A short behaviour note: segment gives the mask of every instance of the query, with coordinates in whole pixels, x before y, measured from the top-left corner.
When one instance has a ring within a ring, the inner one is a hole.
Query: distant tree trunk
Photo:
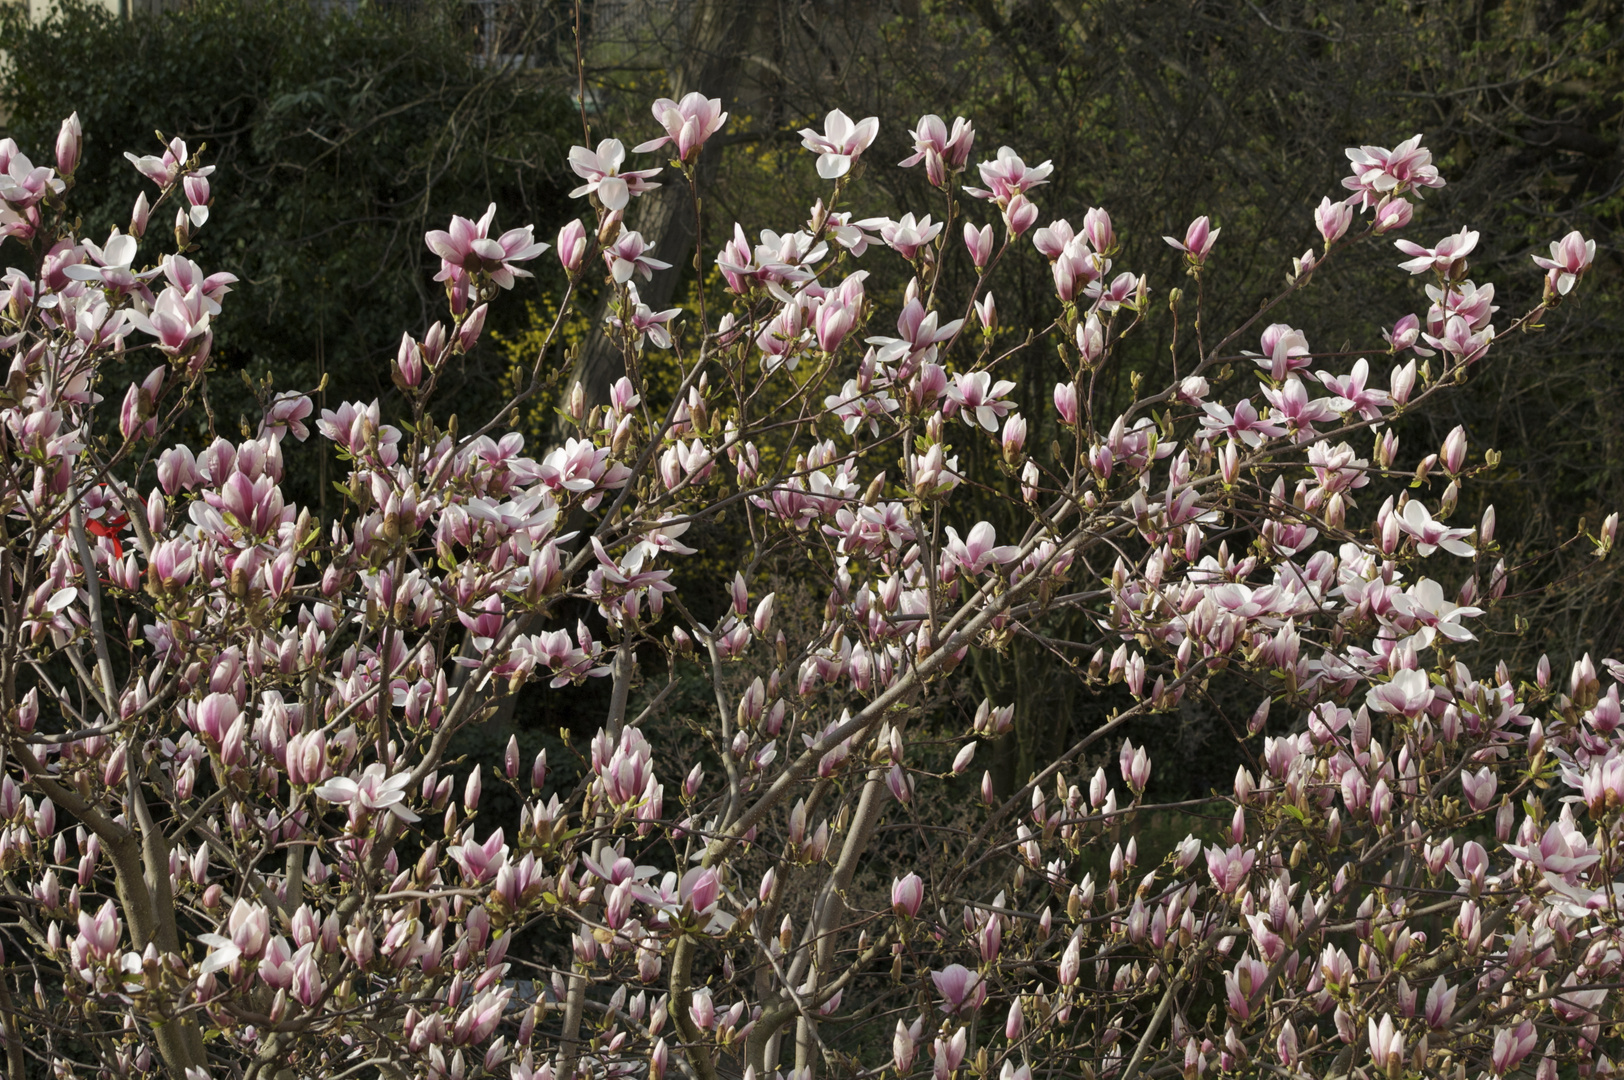
[[[721,99],[728,108],[738,99],[747,29],[744,0],[695,0],[690,21],[682,31],[668,69],[671,97],[676,100],[694,90]],[[669,305],[679,279],[691,263],[696,240],[692,199],[687,184],[668,170],[663,187],[635,201],[627,224],[653,245],[655,256],[672,264],[672,270],[655,274],[653,280],[638,286],[643,301],[655,311]],[[599,311],[592,333],[578,354],[570,381],[581,386],[587,407],[607,402],[610,387],[624,372],[623,358],[602,331],[603,310]],[[716,176],[721,150],[711,145],[700,156],[698,175],[702,192]]]

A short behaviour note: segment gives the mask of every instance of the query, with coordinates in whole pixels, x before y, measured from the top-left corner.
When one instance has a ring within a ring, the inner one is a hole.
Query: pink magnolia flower
[[[71,176],[76,170],[81,155],[83,139],[82,127],[76,110],[61,123],[55,145],[55,153],[58,172],[64,176]]]
[[[1328,246],[1342,237],[1351,225],[1353,214],[1353,208],[1344,201],[1334,201],[1325,196],[1315,211],[1315,222],[1317,228]]]
[[[624,210],[630,199],[660,186],[648,179],[660,173],[660,169],[621,171],[626,153],[623,143],[613,138],[600,141],[595,151],[581,146],[572,147],[569,154],[570,167],[587,182],[569,192],[571,199],[594,194],[610,213]]]
[[[161,187],[167,187],[180,175],[190,157],[186,143],[178,137],[171,140],[161,156],[138,156],[127,151],[124,155],[138,171]],[[190,171],[192,176],[206,177],[213,173],[215,166],[207,166]]]
[[[350,805],[353,813],[357,811],[387,811],[403,822],[410,823],[420,820],[419,816],[404,805],[405,792],[410,780],[409,774],[404,772],[389,775],[383,762],[374,762],[363,771],[359,778],[334,777],[315,790],[315,794],[324,801]]]
[[[326,985],[315,958],[315,942],[308,942],[299,949],[292,959],[292,971],[291,986],[292,996],[306,1008],[314,1006],[326,991]]]
[[[879,122],[877,117],[870,117],[855,123],[842,110],[836,109],[827,115],[822,134],[811,128],[801,129],[802,145],[807,149],[818,153],[817,170],[819,176],[827,181],[846,176],[853,163],[873,142],[878,132]]]
[[[1311,364],[1310,348],[1303,331],[1293,328],[1286,324],[1271,324],[1261,333],[1260,344],[1263,356],[1254,361],[1258,367],[1270,371],[1270,377],[1277,381],[1284,380],[1289,373],[1307,368]]]
[[[562,266],[567,274],[573,275],[579,271],[584,260],[589,243],[589,238],[584,225],[579,219],[572,219],[559,229],[556,252]]]
[[[1426,248],[1411,241],[1402,239],[1395,241],[1395,246],[1403,253],[1413,257],[1400,263],[1399,267],[1414,275],[1424,273],[1430,269],[1449,276],[1456,265],[1475,249],[1480,234],[1475,230],[1464,229],[1459,232],[1446,237],[1433,248]]]
[[[1391,329],[1383,330],[1383,338],[1390,344],[1393,354],[1415,346],[1420,337],[1420,323],[1416,315],[1410,314],[1399,318]]]
[[[1285,433],[1285,426],[1271,419],[1262,419],[1248,398],[1237,402],[1232,412],[1216,402],[1203,403],[1202,430],[1199,437],[1203,442],[1209,442],[1222,434],[1253,448],[1260,446],[1266,438],[1276,437]]]
[[[484,1042],[496,1028],[514,991],[511,987],[497,985],[489,988],[474,998],[459,1015],[452,1032],[451,1041],[459,1045],[471,1045]]]
[[[135,309],[127,310],[126,317],[135,328],[158,339],[157,346],[161,352],[176,357],[198,350],[204,356],[211,340],[209,328],[210,317],[202,291],[196,288],[186,292],[171,286],[163,291],[149,313],[145,314]]]
[[[635,347],[641,350],[647,341],[652,341],[656,348],[668,349],[672,347],[672,340],[667,324],[680,312],[680,308],[672,308],[657,312],[652,311],[638,296],[635,285],[629,285],[628,299],[634,310],[630,319],[623,322],[620,318],[612,316],[606,321],[618,328],[629,325],[635,337]]]
[[[1537,1041],[1537,1035],[1533,1023],[1525,1019],[1516,1029],[1497,1028],[1491,1059],[1491,1068],[1495,1076],[1502,1077],[1514,1071],[1533,1050]]]
[[[1413,218],[1413,206],[1406,199],[1399,197],[1383,198],[1376,208],[1376,217],[1373,230],[1377,236],[1409,226]]]
[[[916,221],[914,214],[908,213],[899,220],[882,219],[878,224],[880,235],[885,244],[895,250],[905,258],[911,261],[939,235],[943,227],[941,223],[934,223],[929,213]]]
[[[303,442],[309,437],[309,429],[303,421],[314,409],[308,396],[292,391],[286,391],[277,395],[261,423],[260,436],[268,435],[278,440],[290,431],[298,441]]]
[[[478,223],[453,215],[449,231],[432,230],[424,235],[428,248],[442,259],[441,271],[434,280],[456,282],[474,274],[486,273],[494,283],[504,289],[510,289],[517,277],[530,277],[530,273],[511,264],[531,260],[546,250],[549,245],[534,241],[532,225],[510,230],[495,239],[488,236],[497,206],[492,202]]]
[[[632,149],[637,153],[651,152],[669,144],[674,144],[677,158],[685,162],[692,160],[703,145],[727,120],[729,114],[721,109],[721,99],[708,99],[701,92],[689,92],[678,103],[663,97],[653,103],[652,112],[655,119],[666,130],[664,136],[642,143]]]
[[[1394,673],[1388,682],[1374,686],[1368,692],[1366,702],[1369,708],[1376,712],[1400,714],[1413,719],[1425,711],[1434,699],[1433,689],[1426,673],[1418,670],[1406,669]]]
[[[963,240],[977,270],[983,270],[991,259],[994,239],[991,225],[979,229],[967,222],[963,227]]]
[[[1425,1002],[1424,1012],[1429,1028],[1436,1030],[1441,1030],[1447,1027],[1452,1019],[1459,986],[1451,987],[1440,974],[1429,990]]]
[[[1419,133],[1390,150],[1374,146],[1349,147],[1345,153],[1351,163],[1353,175],[1342,180],[1343,186],[1356,194],[1363,210],[1383,196],[1397,195],[1423,188],[1440,188],[1446,185],[1433,164],[1430,151],[1420,145]]]
[[[910,167],[924,160],[929,182],[938,187],[945,186],[947,173],[961,171],[965,166],[974,143],[974,131],[970,122],[963,117],[956,117],[950,134],[944,121],[933,113],[922,117],[911,134],[914,141],[914,153],[899,163],[900,167]]]
[[[1030,230],[1037,220],[1040,212],[1038,207],[1023,194],[1015,193],[1004,207],[1004,220],[1012,236],[1019,236]]]
[[[1046,161],[1036,166],[1027,166],[1015,150],[1007,146],[1001,146],[994,159],[979,163],[978,168],[982,182],[988,186],[984,189],[969,187],[964,188],[966,194],[997,203],[1001,207],[1007,207],[1012,199],[1048,182],[1047,178],[1053,171],[1052,161]]]
[[[1380,1071],[1396,1077],[1404,1068],[1404,1043],[1402,1031],[1397,1030],[1390,1014],[1384,1013],[1379,1023],[1374,1017],[1368,1021],[1370,1052],[1372,1065]]]
[[[922,1033],[923,1026],[922,1018],[909,1027],[904,1025],[902,1020],[897,1020],[892,1042],[894,1065],[899,1075],[906,1075],[912,1067],[917,1051],[917,1043]]]
[[[1365,420],[1372,420],[1380,417],[1384,408],[1393,404],[1388,392],[1368,388],[1369,365],[1363,357],[1356,361],[1348,375],[1337,376],[1322,372],[1314,373],[1321,383],[1335,396],[1329,400],[1331,405],[1337,412],[1356,413]]]
[[[122,924],[112,901],[108,899],[94,916],[81,908],[78,917],[79,939],[88,951],[99,959],[106,960],[112,957],[116,951],[122,934]]]
[[[1077,423],[1079,414],[1079,402],[1077,388],[1075,382],[1056,383],[1053,393],[1053,402],[1063,424],[1073,426]]]
[[[1190,223],[1183,242],[1169,235],[1162,238],[1171,246],[1186,253],[1187,259],[1193,264],[1198,266],[1204,263],[1222,229],[1211,229],[1208,217],[1204,215],[1195,219]]]
[[[1553,241],[1550,246],[1551,256],[1548,260],[1537,255],[1531,256],[1536,265],[1550,272],[1551,283],[1557,295],[1566,295],[1578,280],[1590,267],[1594,258],[1596,245],[1594,240],[1587,240],[1577,231],[1573,231],[1559,241]]]
[[[924,900],[924,887],[921,879],[916,873],[911,873],[900,879],[894,879],[891,892],[892,909],[896,914],[911,918],[916,917]]]
[[[950,415],[958,413],[966,424],[973,426],[978,423],[988,432],[996,432],[1003,417],[1014,409],[1014,404],[1003,397],[1016,387],[1013,382],[1006,380],[993,382],[990,372],[980,371],[967,374],[956,374],[947,389],[949,405],[945,411]]]
[[[1464,769],[1461,773],[1461,783],[1468,803],[1474,811],[1481,811],[1491,805],[1497,789],[1497,778],[1490,767],[1486,766],[1474,773]]]
[[[471,830],[465,834],[468,839],[447,849],[447,855],[461,868],[464,880],[469,883],[491,882],[508,863],[509,848],[504,841],[504,830],[498,827],[483,844],[474,842]]]
[[[132,268],[138,245],[136,237],[118,232],[116,227],[104,248],[86,240],[81,245],[89,261],[64,266],[62,273],[72,280],[96,282],[117,290],[128,292],[160,272],[157,268],[137,273]]]
[[[1226,851],[1216,846],[1209,847],[1205,853],[1209,873],[1215,885],[1224,893],[1232,895],[1238,892],[1244,884],[1256,860],[1257,854],[1255,850],[1236,845]]]
[[[1416,540],[1416,552],[1424,557],[1430,555],[1439,548],[1463,558],[1473,557],[1475,550],[1462,539],[1471,535],[1472,530],[1464,528],[1450,528],[1435,520],[1419,500],[1412,499],[1405,507],[1398,519],[1398,527]]]
[[[603,257],[616,283],[626,283],[636,272],[646,280],[651,280],[653,270],[670,268],[671,264],[658,260],[647,254],[654,245],[647,243],[639,232],[633,231],[623,231],[612,244],[603,250]]]
[[[1591,851],[1583,833],[1578,830],[1571,817],[1571,804],[1566,804],[1559,819],[1552,822],[1536,843],[1506,844],[1505,850],[1519,860],[1531,863],[1541,871],[1560,877],[1565,877],[1587,869],[1600,860],[1600,854]]]
[[[1449,357],[1452,362],[1470,364],[1482,359],[1494,340],[1495,332],[1493,326],[1474,327],[1468,319],[1461,315],[1450,315],[1444,325],[1441,333],[1423,333],[1422,338],[1428,345]]]
[[[943,552],[944,564],[956,567],[971,575],[978,575],[994,564],[1002,565],[1013,561],[1019,554],[1019,547],[1011,545],[996,546],[996,534],[993,526],[984,520],[971,528],[967,539],[961,540],[956,530],[951,525],[946,528],[948,539]]]
[[[932,971],[931,976],[937,990],[943,999],[942,1011],[951,1014],[957,1013],[965,1009],[975,1009],[985,1000],[987,989],[979,974],[957,964],[953,964],[940,971]]]
[[[254,959],[263,954],[270,939],[269,913],[265,907],[240,898],[234,903],[224,928],[226,934],[200,934],[198,941],[211,946],[211,951],[200,967],[200,974],[208,974],[228,967],[240,958]]]

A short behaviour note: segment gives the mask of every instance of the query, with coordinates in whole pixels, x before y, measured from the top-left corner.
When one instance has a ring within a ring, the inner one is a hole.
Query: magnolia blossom
[[[933,185],[940,187],[945,185],[948,172],[958,172],[964,169],[974,142],[974,129],[970,122],[963,117],[954,118],[951,134],[942,118],[933,114],[928,114],[920,119],[914,130],[909,133],[913,139],[914,153],[899,163],[900,167],[908,168],[923,160],[926,165],[927,177]]]
[[[1402,670],[1394,673],[1388,682],[1374,686],[1368,693],[1366,701],[1369,708],[1376,712],[1395,713],[1414,718],[1427,709],[1434,699],[1433,689],[1425,672],[1416,670]]]
[[[944,548],[944,559],[951,561],[956,567],[971,575],[979,574],[992,565],[1009,563],[1019,556],[1019,546],[999,546],[995,544],[996,536],[993,526],[986,522],[979,522],[970,529],[967,539],[961,540],[956,530],[950,525],[946,529],[948,540]]]
[[[1477,231],[1465,229],[1442,239],[1435,248],[1427,248],[1408,240],[1395,240],[1395,246],[1402,252],[1413,257],[1399,264],[1401,268],[1414,275],[1423,273],[1430,269],[1446,275],[1452,273],[1457,263],[1461,263],[1468,254],[1475,249],[1479,236]]]
[[[1471,536],[1473,530],[1465,528],[1450,528],[1435,520],[1419,500],[1412,499],[1405,507],[1398,519],[1399,528],[1416,540],[1416,552],[1425,557],[1440,548],[1459,557],[1468,558],[1475,554],[1474,548],[1462,539]]]
[[[878,132],[879,122],[877,117],[870,117],[854,123],[841,109],[835,109],[827,115],[822,134],[811,128],[801,129],[802,145],[807,149],[818,153],[817,170],[819,176],[827,181],[846,176],[853,162],[871,145]]]
[[[569,192],[571,199],[595,194],[606,210],[616,212],[624,210],[632,198],[659,187],[649,180],[662,170],[621,170],[627,151],[618,139],[605,139],[593,150],[580,146],[571,147],[568,160],[573,171],[586,181]]]
[[[428,248],[442,259],[441,271],[435,280],[455,282],[469,275],[484,273],[502,289],[511,289],[516,277],[529,277],[530,273],[512,264],[531,260],[547,250],[548,245],[534,241],[532,226],[509,230],[495,239],[488,236],[497,210],[494,202],[477,222],[454,215],[449,230],[430,230],[425,237]]]
[[[1174,248],[1185,252],[1189,261],[1196,265],[1203,264],[1211,251],[1222,229],[1212,229],[1208,218],[1204,215],[1192,220],[1182,241],[1170,236],[1163,236],[1164,241]]]
[[[1587,240],[1576,230],[1550,245],[1551,257],[1547,259],[1536,255],[1530,257],[1536,265],[1550,272],[1550,278],[1555,294],[1562,296],[1567,295],[1581,276],[1590,268],[1595,256],[1596,244],[1593,239]]]
[[[1007,207],[1016,196],[1023,196],[1034,188],[1046,184],[1053,169],[1052,161],[1046,161],[1036,166],[1028,166],[1013,148],[1001,145],[994,159],[979,163],[978,170],[985,188],[965,187],[966,194],[997,203],[1001,207]]]
[[[652,280],[653,270],[669,269],[672,265],[646,254],[654,246],[646,242],[640,233],[633,231],[624,231],[603,252],[603,257],[615,282],[620,285],[628,282],[634,274],[639,274],[646,280]]]
[[[689,92],[678,103],[666,98],[657,99],[652,106],[653,117],[666,130],[664,136],[642,143],[632,149],[637,153],[651,152],[673,143],[678,160],[690,161],[707,140],[727,121],[729,114],[721,109],[721,99],[707,98],[700,92]],[[601,179],[599,185],[600,200],[608,207],[608,200],[603,198]]]
[[[315,789],[315,794],[324,801],[350,805],[352,810],[369,811],[386,811],[403,822],[409,823],[421,820],[419,816],[404,804],[405,792],[410,780],[409,774],[403,772],[390,775],[383,763],[374,763],[363,770],[358,778],[335,777]]]
[[[1354,193],[1362,208],[1367,208],[1382,197],[1396,195],[1425,188],[1440,188],[1446,185],[1432,162],[1431,152],[1420,144],[1420,134],[1402,142],[1390,150],[1375,146],[1349,147],[1345,152],[1352,165],[1353,175],[1343,179],[1343,186]]]

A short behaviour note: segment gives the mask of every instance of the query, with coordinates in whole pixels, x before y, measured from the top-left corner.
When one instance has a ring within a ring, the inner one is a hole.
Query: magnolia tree
[[[1620,664],[1576,663],[1569,680],[1468,666],[1474,623],[1507,586],[1490,511],[1476,525],[1452,520],[1461,485],[1494,460],[1455,429],[1440,447],[1404,456],[1391,421],[1482,370],[1498,335],[1535,326],[1589,269],[1595,245],[1574,234],[1552,245],[1539,301],[1497,332],[1494,286],[1467,277],[1476,232],[1396,245],[1432,306],[1396,318],[1366,352],[1315,353],[1305,333],[1269,315],[1356,243],[1387,245],[1441,178],[1418,141],[1348,150],[1353,172],[1314,215],[1323,246],[1296,259],[1283,294],[1221,338],[1202,323],[1200,297],[1223,248],[1204,217],[1181,238],[1188,292],[1124,271],[1108,213],[1036,227],[1049,168],[1002,147],[966,186],[974,129],[925,116],[912,135],[943,215],[857,220],[848,209],[878,123],[834,113],[803,137],[829,190],[799,230],[734,236],[715,259],[725,283],[687,312],[642,305],[636,279],[670,271],[622,217],[660,170],[629,170],[619,141],[571,151],[591,213],[560,231],[561,325],[588,279],[605,278],[626,375],[602,405],[565,397],[570,437],[533,453],[506,426],[561,362],[557,325],[518,399],[479,426],[457,423],[435,397],[443,371],[480,338],[487,310],[548,247],[485,216],[430,233],[450,318],[399,344],[392,404],[353,402],[315,416],[308,396],[267,393],[257,434],[190,447],[174,439],[207,405],[212,325],[234,281],[191,260],[210,211],[209,169],[179,141],[132,163],[157,188],[109,238],[80,238],[69,206],[81,133],[67,120],[48,168],[0,141],[0,235],[13,262],[0,290],[0,345],[10,357],[0,424],[0,818],[0,1028],[10,1075],[227,1077],[724,1076],[1144,1077],[1609,1075],[1622,934]],[[1011,727],[1010,703],[986,701],[943,753],[940,702],[965,656],[1023,634],[1076,658],[1075,675],[1121,707],[1008,796],[985,778],[959,819],[920,823],[899,805],[974,790],[973,754]],[[1133,736],[1222,678],[1252,685],[1262,752],[1237,774],[1221,834],[1142,854],[1131,837],[1153,764]],[[613,684],[580,784],[549,783],[547,760],[459,761],[452,740],[526,685]],[[1059,307],[1052,324],[1000,336],[991,284],[1001,261],[1028,242],[1050,261]],[[726,512],[747,526],[722,596],[679,596],[671,578],[690,525]],[[1174,377],[1114,411],[1101,388],[1126,338],[1149,319],[1172,320]],[[344,463],[343,508],[326,521],[283,495],[284,446],[314,428]],[[656,102],[668,182],[692,184],[702,144],[727,121],[717,101]],[[683,727],[660,720],[679,678],[701,669],[712,688],[708,771],[670,749]],[[912,829],[929,860],[896,868],[888,898],[855,887],[864,860]],[[1041,342],[1066,365],[1052,392],[999,378],[1014,355]],[[913,278],[893,310],[876,310],[859,265],[901,257]],[[815,582],[825,606],[776,618],[772,581]],[[481,788],[499,783],[518,793],[517,828],[481,818]],[[1022,525],[1001,535],[962,509],[972,500]],[[950,296],[942,270],[957,261],[970,292]],[[174,234],[147,233],[173,203]]]

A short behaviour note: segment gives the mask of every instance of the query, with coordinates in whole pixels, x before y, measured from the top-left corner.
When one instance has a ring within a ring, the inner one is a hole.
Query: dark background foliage
[[[86,134],[76,207],[84,216],[84,235],[98,238],[127,225],[137,192],[153,187],[129,165],[122,153],[162,153],[153,131],[183,138],[218,168],[210,183],[222,210],[197,232],[197,259],[210,270],[230,270],[242,279],[217,330],[214,418],[220,434],[236,439],[239,416],[255,414],[237,371],[281,389],[313,389],[326,377],[325,404],[391,395],[388,365],[404,329],[419,334],[444,311],[423,234],[457,214],[476,218],[495,201],[498,227],[557,222],[565,211],[560,171],[573,118],[561,93],[525,72],[487,63],[461,5],[422,5],[406,9],[209,0],[122,21],[98,5],[69,0],[48,19],[29,25],[25,5],[0,7],[0,35],[10,56],[0,81],[9,134],[38,159],[47,159],[63,114],[77,109]],[[500,389],[495,363],[473,362],[451,390],[470,412],[490,409]],[[499,328],[523,317],[522,305],[497,305],[491,325]],[[318,480],[299,475],[295,497],[317,498]],[[163,236],[172,226],[167,211],[148,231]],[[181,435],[198,445],[209,418],[197,416],[198,432]]]

